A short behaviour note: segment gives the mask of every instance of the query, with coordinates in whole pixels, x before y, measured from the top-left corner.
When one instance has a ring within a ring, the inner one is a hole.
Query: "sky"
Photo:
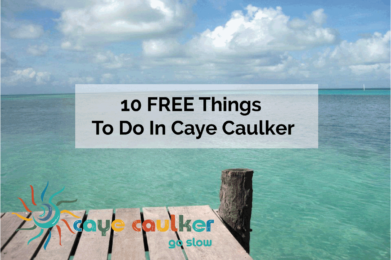
[[[363,84],[368,88],[390,88],[390,1],[374,0],[283,1],[215,0],[42,0],[3,0],[1,4],[2,21],[1,34],[1,66],[2,94],[74,93],[75,84],[133,84],[292,84],[318,84],[320,88],[362,88]]]

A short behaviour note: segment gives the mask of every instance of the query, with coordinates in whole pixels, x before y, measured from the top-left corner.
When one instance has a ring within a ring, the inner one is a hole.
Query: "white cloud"
[[[368,35],[364,38],[359,39],[354,42],[343,41],[333,49],[328,49],[318,54],[304,60],[311,71],[312,75],[327,80],[326,78],[333,78],[342,80],[359,81],[367,80],[374,81],[384,80],[382,81],[384,82],[390,78],[390,31],[389,31],[383,35],[377,32],[372,35]]]
[[[61,15],[58,21],[58,27],[65,37],[61,48],[80,50],[86,45],[99,45],[110,42],[161,37],[174,34],[189,26],[193,17],[191,10],[192,0],[134,0],[130,1],[126,0],[101,0],[71,1],[67,3],[59,1],[54,1],[39,0],[42,5],[61,11]]]
[[[281,7],[273,8],[258,8],[250,5],[246,7],[246,15],[241,11],[236,11],[232,13],[231,18],[224,26],[219,26],[212,30],[208,29],[193,39],[185,47],[195,55],[202,55],[209,56],[223,55],[227,56],[262,55],[277,52],[304,50],[315,47],[334,44],[338,42],[339,39],[337,30],[322,27],[326,17],[322,9],[316,10],[309,16],[307,20],[291,19],[283,13]]]
[[[41,45],[33,45],[28,47],[27,50],[28,53],[34,56],[41,56],[45,54],[48,50],[49,49],[47,45],[43,44]]]
[[[306,66],[306,62],[293,59],[289,52],[307,50],[315,47],[335,44],[339,42],[338,32],[334,29],[322,27],[327,18],[322,9],[316,10],[305,19],[291,19],[283,13],[281,7],[261,9],[250,5],[246,7],[246,13],[239,11],[234,11],[228,21],[222,26],[218,26],[211,30],[206,30],[186,43],[181,45],[171,38],[143,41],[143,51],[145,59],[143,66],[147,69],[155,67],[167,67],[174,72],[174,78],[181,80],[201,79],[210,80],[222,79],[227,80],[234,78],[241,80],[278,79],[306,79],[311,77],[311,69]]]
[[[175,39],[171,38],[167,39],[161,39],[144,41],[142,44],[143,49],[144,53],[148,56],[155,57],[167,57],[180,56],[185,53],[183,49],[180,45]]]
[[[116,69],[128,66],[130,66],[132,61],[131,60],[130,56],[125,54],[116,55],[111,52],[112,51],[109,51],[105,52],[100,52],[95,54],[93,58],[93,62],[101,64],[104,68],[111,69]]]
[[[101,78],[101,83],[113,83],[114,76],[113,75],[109,73],[106,73],[102,75]]]
[[[375,33],[365,38],[360,39],[355,42],[339,41],[339,35],[336,30],[322,27],[327,17],[322,9],[315,10],[305,19],[290,18],[283,13],[281,8],[259,8],[249,5],[246,9],[246,13],[239,11],[233,12],[230,19],[222,26],[218,26],[211,30],[206,30],[183,45],[170,38],[149,40],[143,42],[143,51],[145,60],[143,66],[146,70],[159,67],[167,74],[181,81],[189,81],[200,80],[220,82],[234,80],[238,82],[264,82],[268,80],[312,82],[332,82],[331,78],[340,78],[341,80],[358,81],[374,77],[385,82],[390,76],[390,31],[385,34]],[[293,58],[292,52],[302,52],[318,46],[329,46],[326,50],[309,57]]]
[[[32,68],[28,68],[24,69],[14,70],[10,76],[2,78],[2,82],[6,84],[7,85],[15,85],[23,83],[33,83],[37,85],[40,85],[48,83],[50,81],[51,73],[47,72],[38,72]]]
[[[45,84],[50,81],[51,73],[47,72],[37,72],[35,77],[36,81],[36,84]]]
[[[80,44],[76,44],[71,42],[72,41],[65,41],[61,43],[61,48],[67,50],[83,51],[84,49]]]
[[[73,9],[82,8],[88,5],[90,5],[97,1],[93,0],[66,0],[68,1],[60,0],[35,0],[38,4],[44,7],[52,9],[57,11],[61,11],[65,9]]]
[[[334,51],[330,54],[330,58],[337,63],[341,65],[354,65],[367,64],[369,65],[377,63],[390,63],[390,30],[387,33],[383,35],[379,33],[375,33],[370,37],[360,39],[355,42],[351,42],[343,41],[340,45],[336,47]]]
[[[10,19],[1,18],[0,21],[0,32],[5,33],[3,34],[8,35],[12,38],[23,39],[35,39],[41,37],[44,33],[42,26],[24,21],[8,20]]]
[[[52,73],[58,70],[56,79],[62,79],[61,84],[116,83],[288,83],[319,83],[321,87],[360,86],[364,82],[374,82],[389,86],[390,70],[390,31],[384,34],[374,33],[355,41],[340,41],[338,31],[325,26],[327,16],[321,8],[301,19],[290,17],[279,8],[259,8],[249,5],[242,11],[234,11],[226,22],[197,34],[185,43],[180,43],[174,33],[189,25],[190,3],[173,0],[147,0],[143,1],[105,0],[60,1],[38,0],[41,4],[61,12],[59,27],[64,36],[61,48],[87,52],[67,53],[63,60],[65,65],[51,68]],[[44,84],[50,81],[50,73],[29,68],[15,69],[15,64],[10,67],[10,59],[5,55],[1,57],[4,69],[3,80],[6,84],[15,85],[21,83]],[[129,55],[134,49],[133,44],[121,54],[127,41],[134,39],[143,39],[142,45],[143,55]],[[32,45],[26,51],[33,55],[42,55],[48,50],[46,45]],[[7,30],[6,35],[17,28],[14,22]],[[110,41],[121,41],[118,45],[109,45]],[[119,46],[114,53],[108,50]],[[309,50],[318,47],[317,52]],[[101,45],[94,49],[92,45]],[[77,75],[69,78],[65,75]],[[103,45],[108,47],[103,51]]]
[[[367,74],[371,75],[376,74],[388,74],[389,76],[390,70],[390,64],[388,63],[380,63],[382,64],[364,65],[353,65],[349,66],[349,67],[354,74],[359,75],[363,75]]]
[[[145,71],[160,68],[161,73],[182,82],[190,82],[194,81],[201,82],[255,82],[259,83],[276,81],[289,83],[305,82],[318,83],[322,86],[334,87],[333,79],[340,81],[337,83],[349,85],[368,80],[378,83],[387,84],[390,77],[390,32],[383,34],[375,33],[369,37],[352,42],[343,41],[333,48],[329,48],[317,54],[300,58],[293,58],[289,51],[280,52],[272,51],[258,55],[248,55],[240,49],[232,49],[230,55],[223,53],[216,52],[206,55],[191,50],[187,44],[171,48],[172,44],[163,41],[153,41],[153,43],[144,44],[145,59],[143,65]],[[178,49],[188,50],[183,56],[176,55]],[[323,20],[318,17],[316,21],[320,24]]]
[[[44,34],[44,31],[42,26],[33,24],[21,24],[23,25],[18,25],[17,27],[10,31],[10,35],[12,38],[25,39],[31,39],[38,38]]]
[[[314,11],[313,11],[309,17],[309,20],[311,20],[315,23],[321,25],[325,23],[327,18],[328,17],[324,14],[324,10],[323,9],[319,9]]]
[[[78,84],[90,84],[95,82],[95,79],[93,77],[87,76],[85,77],[70,77],[68,80],[69,84],[73,85]]]
[[[259,59],[268,64],[275,62],[279,62],[282,54],[288,51],[296,51],[307,50],[316,47],[335,44],[339,41],[339,36],[336,30],[329,28],[323,28],[322,26],[326,19],[323,9],[316,10],[309,15],[306,20],[298,19],[291,19],[283,13],[281,7],[273,8],[266,8],[262,9],[250,5],[246,7],[246,15],[241,11],[234,11],[229,19],[224,26],[218,26],[212,30],[206,30],[186,43],[182,45],[170,38],[148,40],[143,42],[143,52],[146,57],[160,57],[172,58],[181,56],[200,60],[200,59],[217,62],[232,58],[242,58]]]

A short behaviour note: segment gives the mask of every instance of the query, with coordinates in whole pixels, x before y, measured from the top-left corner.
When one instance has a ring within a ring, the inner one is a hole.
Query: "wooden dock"
[[[62,220],[57,223],[61,228],[61,247],[57,228],[45,229],[43,235],[27,244],[30,239],[39,234],[41,229],[15,231],[20,228],[30,228],[34,226],[34,221],[25,221],[10,213],[1,214],[1,260],[13,259],[22,260],[28,259],[43,260],[68,260],[71,256],[75,260],[107,260],[110,254],[112,260],[131,259],[141,260],[146,259],[156,260],[161,259],[181,259],[240,260],[252,259],[227,228],[216,212],[208,206],[185,206],[183,207],[158,207],[142,208],[142,212],[139,208],[125,209],[112,209],[90,210],[87,215],[85,210],[71,211],[76,215],[82,217],[83,222],[90,219],[96,221],[103,220],[105,226],[105,219],[112,221],[120,219],[126,223],[123,231],[119,232],[114,231],[110,228],[105,237],[97,228],[96,232],[76,232],[72,226],[76,219],[69,214],[65,213],[61,214],[61,219],[66,219],[75,234],[70,232]],[[178,232],[173,232],[170,227],[166,232],[157,231],[153,232],[136,232],[132,227],[133,221],[140,220],[142,224],[145,220],[162,220],[171,219],[171,215],[175,215],[175,221]],[[184,219],[198,220],[214,220],[210,232],[195,232],[195,230],[179,232],[179,220],[178,215],[183,215]],[[212,246],[186,246],[186,240],[212,240]],[[169,240],[182,240],[184,245],[181,247],[169,248]],[[35,212],[31,213],[19,212],[21,216],[30,217],[43,212]],[[49,235],[51,230],[51,239],[45,251],[44,243]]]

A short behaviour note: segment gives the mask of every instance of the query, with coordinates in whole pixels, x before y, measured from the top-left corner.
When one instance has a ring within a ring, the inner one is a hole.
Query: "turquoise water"
[[[244,167],[255,170],[253,183],[254,193],[252,222],[251,253],[254,259],[390,259],[390,101],[389,90],[351,90],[320,90],[319,103],[319,149],[235,149],[179,149],[175,150],[127,149],[74,149],[74,95],[2,96],[2,140],[1,184],[2,212],[25,210],[17,198],[22,197],[31,206],[29,185],[33,185],[37,192],[41,192],[49,180],[48,195],[66,186],[61,199],[79,199],[68,209],[77,209],[198,205],[209,204],[213,208],[218,208],[221,169]]]

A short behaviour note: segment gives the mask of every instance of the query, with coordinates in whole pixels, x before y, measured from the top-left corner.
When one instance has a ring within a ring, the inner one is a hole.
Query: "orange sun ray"
[[[31,189],[31,197],[33,205],[37,206],[36,205],[34,198],[34,189],[32,185],[30,185]]]
[[[60,226],[56,225],[57,231],[58,229],[59,237],[59,243],[61,247],[61,230]]]
[[[22,203],[24,207],[27,211],[31,213],[32,211],[29,209],[25,203],[21,198],[17,198],[19,199],[20,199],[20,200]]]
[[[60,220],[64,222],[71,233],[75,234],[70,227],[68,223],[65,219],[62,219]]]

